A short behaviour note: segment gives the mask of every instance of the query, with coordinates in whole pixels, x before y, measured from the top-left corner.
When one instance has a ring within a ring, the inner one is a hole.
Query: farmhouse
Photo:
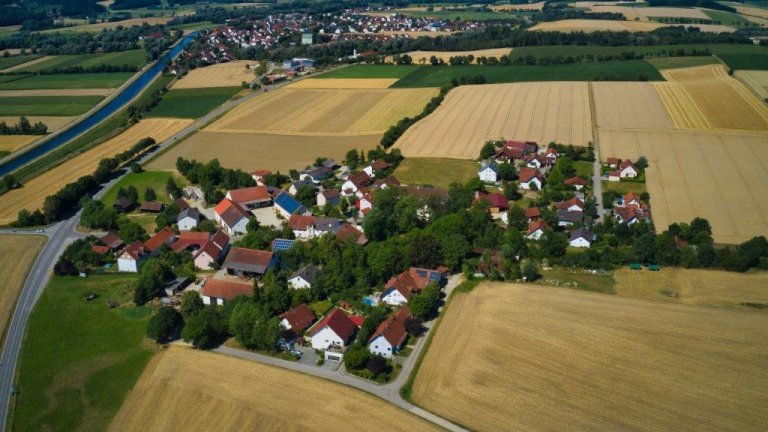
[[[569,244],[571,247],[582,248],[589,248],[591,244],[595,237],[591,231],[586,228],[580,228],[571,232],[569,240]]]
[[[493,157],[494,161],[498,163],[512,163],[516,160],[523,159],[523,154],[522,150],[510,147],[504,146],[497,150]]]
[[[344,348],[355,333],[356,327],[355,323],[339,308],[335,308],[323,317],[316,325],[311,328],[309,333],[312,347],[315,349],[326,350],[333,347],[340,348]]]
[[[347,179],[342,185],[341,190],[343,196],[348,196],[356,194],[361,188],[368,186],[371,182],[371,177],[364,172],[356,172],[350,174]]]
[[[313,190],[317,188],[314,183],[310,178],[306,177],[304,178],[300,178],[300,180],[294,182],[289,186],[288,191],[291,195],[295,196],[299,191],[302,187],[308,187]]]
[[[381,159],[377,159],[367,166],[362,169],[371,178],[375,177],[376,172],[379,172],[388,169],[391,165],[387,162]]]
[[[535,154],[530,154],[525,157],[525,163],[527,167],[531,168],[540,169],[552,166],[554,162],[550,159],[546,157]]]
[[[573,187],[574,189],[578,191],[585,187],[586,183],[586,181],[582,178],[578,176],[574,176],[565,180],[564,183],[565,185]]]
[[[206,232],[182,231],[175,242],[170,245],[171,249],[175,252],[179,253],[186,250],[193,251],[199,250],[204,244],[208,242],[210,235]]]
[[[159,231],[145,242],[144,243],[145,248],[151,253],[154,253],[158,251],[162,245],[169,245],[173,243],[176,237],[174,232],[170,227],[165,227]]]
[[[194,263],[196,268],[202,270],[208,270],[212,268],[214,264],[219,262],[229,249],[229,236],[221,230],[217,230],[208,240],[193,256]]]
[[[619,166],[619,178],[636,178],[638,175],[638,173],[631,161],[625,159]]]
[[[481,167],[478,174],[479,179],[485,183],[494,183],[498,181],[498,167],[495,162],[489,162]]]
[[[544,235],[545,230],[549,228],[545,221],[541,220],[537,220],[537,221],[529,223],[526,235],[527,239],[537,240],[541,239]]]
[[[140,241],[137,241],[129,245],[128,245],[119,257],[117,261],[118,265],[118,270],[122,272],[128,272],[137,273],[141,263],[148,255],[148,251]]]
[[[435,270],[412,267],[408,270],[398,275],[394,276],[385,284],[385,288],[381,296],[381,300],[390,305],[395,306],[401,305],[407,303],[411,296],[419,292],[431,283],[443,284],[447,275],[447,268],[441,267]]]
[[[98,241],[91,247],[100,249],[94,251],[103,255],[109,252],[114,252],[118,250],[124,246],[124,242],[113,232],[110,232],[98,239]]]
[[[314,237],[314,231],[315,217],[310,215],[292,214],[287,223],[287,224],[292,230],[296,238],[301,239],[308,239]]]
[[[256,186],[254,187],[250,187],[232,190],[227,192],[226,198],[233,202],[238,204],[246,209],[257,208],[271,205],[271,198],[267,187],[263,186]]]
[[[537,170],[533,168],[528,167],[524,167],[519,170],[519,174],[520,188],[528,190],[533,189],[537,190],[541,190],[543,185],[544,176]]]
[[[340,200],[340,191],[333,189],[328,189],[330,190],[325,190],[317,194],[316,198],[317,206],[322,208],[326,205],[334,206],[339,204]]]
[[[284,336],[287,339],[295,340],[297,338],[308,328],[315,322],[316,318],[306,303],[302,303],[296,307],[287,311],[280,315],[281,320],[280,325],[285,329]]]
[[[249,218],[251,215],[247,210],[240,205],[226,198],[225,198],[214,208],[214,214],[216,222],[222,226],[229,236],[233,236],[245,233]]]
[[[316,266],[310,265],[301,268],[293,273],[289,278],[287,282],[289,287],[295,289],[307,289],[311,288],[315,281],[319,270]]]
[[[222,266],[228,274],[237,276],[243,278],[258,277],[263,275],[274,263],[273,252],[258,250],[236,247],[232,247],[228,253]]]
[[[583,212],[584,210],[584,202],[576,197],[571,198],[571,199],[557,203],[556,207],[558,211],[562,211]]]
[[[306,215],[311,213],[298,201],[290,195],[284,191],[281,192],[275,197],[274,202],[275,207],[278,213],[285,218],[290,218],[294,214],[302,214]]]
[[[163,209],[163,204],[159,202],[151,201],[146,201],[141,204],[140,208],[140,212],[145,213],[160,213]]]
[[[232,300],[239,296],[246,296],[251,297],[254,293],[254,288],[252,284],[220,279],[209,278],[206,282],[201,292],[203,303],[207,305],[223,305],[228,301]]]
[[[381,323],[369,340],[369,351],[373,354],[382,356],[386,358],[392,358],[394,354],[401,349],[407,338],[406,322],[411,316],[410,312],[407,305],[405,305]]]
[[[181,211],[180,211],[177,217],[177,226],[180,231],[187,231],[191,230],[197,226],[199,222],[200,218],[200,213],[197,209],[192,207],[189,207]]]

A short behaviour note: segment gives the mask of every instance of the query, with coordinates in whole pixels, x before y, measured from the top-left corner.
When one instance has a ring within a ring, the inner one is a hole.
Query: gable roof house
[[[263,186],[255,186],[231,190],[227,192],[226,198],[233,202],[234,202],[246,209],[253,208],[258,208],[268,206],[271,204],[271,197],[267,187]]]
[[[498,181],[498,167],[495,162],[488,162],[479,168],[478,175],[479,179],[485,183],[494,183]]]
[[[323,207],[326,205],[330,205],[334,206],[340,203],[340,192],[335,189],[328,189],[330,190],[325,190],[317,194],[316,198],[317,206],[319,207]]]
[[[312,179],[308,177],[300,178],[300,180],[292,182],[288,189],[288,191],[290,194],[295,196],[302,187],[309,187],[313,190],[315,190],[316,186]]]
[[[374,197],[371,192],[366,191],[362,195],[355,203],[355,207],[358,211],[360,217],[364,217],[372,210],[374,201]]]
[[[541,213],[539,208],[537,207],[530,207],[525,209],[524,210],[524,214],[528,221],[529,222],[533,222],[539,220],[541,217]]]
[[[114,252],[118,250],[124,246],[124,242],[118,237],[116,233],[112,232],[108,232],[107,234],[97,240],[97,242],[92,246],[92,250],[102,255],[110,252]]]
[[[554,147],[551,147],[546,150],[542,156],[546,158],[550,161],[551,165],[555,163],[560,154]]]
[[[309,330],[309,336],[313,349],[326,350],[333,347],[344,348],[351,339],[355,332],[357,327],[353,321],[339,308],[334,308]]]
[[[175,233],[170,227],[165,227],[144,242],[145,247],[150,253],[154,253],[160,250],[162,245],[171,245],[174,241],[176,237]]]
[[[232,247],[226,257],[222,266],[228,274],[237,276],[243,278],[258,277],[263,275],[270,267],[274,265],[274,259],[273,252],[236,247]]]
[[[153,201],[144,201],[140,206],[140,212],[145,213],[160,213],[163,209],[163,204],[159,202]]]
[[[189,207],[181,211],[180,211],[177,217],[177,226],[180,231],[189,231],[196,227],[200,220],[200,211],[193,207]]]
[[[207,242],[202,245],[193,256],[194,263],[196,268],[202,270],[208,270],[212,268],[214,264],[219,262],[224,255],[229,251],[229,237],[223,230],[219,230],[211,236],[210,236]]]
[[[606,175],[608,179],[609,182],[619,182],[621,178],[620,172],[617,170],[612,170],[614,171],[609,171]]]
[[[631,225],[635,223],[640,222],[642,218],[642,214],[636,209],[632,207],[618,207],[614,209],[614,211],[617,219],[620,223],[624,223],[628,225]]]
[[[137,273],[139,269],[141,262],[148,257],[148,252],[143,243],[139,241],[135,241],[126,247],[117,259],[118,266],[118,270],[122,272],[128,272]]]
[[[407,304],[381,322],[374,333],[370,338],[368,342],[369,351],[373,354],[382,356],[386,358],[392,358],[394,354],[401,349],[407,338],[406,322],[411,316]]]
[[[187,250],[194,251],[199,250],[204,244],[208,242],[210,235],[206,232],[182,231],[175,242],[170,245],[172,250],[177,253]]]
[[[634,178],[638,176],[638,172],[631,161],[625,160],[620,164],[618,169],[620,178]]]
[[[350,240],[354,242],[359,245],[364,245],[368,243],[368,240],[363,231],[348,223],[344,223],[346,224],[342,224],[336,232],[336,236],[343,241]]]
[[[214,216],[217,223],[219,223],[229,236],[234,236],[240,234],[244,234],[251,214],[244,208],[240,205],[226,198],[225,198],[214,208]]]
[[[525,157],[525,162],[527,167],[538,169],[542,169],[543,168],[552,166],[554,162],[550,159],[538,154],[530,154]]]
[[[566,226],[570,226],[578,222],[582,222],[584,216],[583,212],[579,211],[561,210],[557,210],[558,222],[558,226],[564,227]]]
[[[179,209],[180,212],[190,208],[189,204],[185,199],[181,198],[176,198],[178,199],[174,200],[174,204],[176,204]]]
[[[618,158],[614,157],[608,157],[606,160],[606,165],[611,168],[617,168],[620,162],[620,161]]]
[[[639,195],[632,192],[628,192],[622,196],[621,201],[618,205],[620,207],[633,207],[639,210],[642,206],[642,202]]]
[[[308,210],[298,201],[289,194],[283,191],[281,192],[275,197],[274,202],[275,208],[280,215],[287,219],[291,217],[294,213],[306,215],[310,214]]]
[[[436,283],[441,286],[447,277],[448,269],[443,266],[435,270],[411,267],[411,268],[391,278],[386,284],[381,296],[381,300],[390,305],[395,306],[407,303],[413,294],[418,293],[431,283]]]
[[[519,176],[520,188],[528,190],[534,188],[534,185],[537,190],[541,190],[543,185],[544,176],[537,170],[533,168],[528,167],[524,167],[519,169]]]
[[[312,287],[315,282],[319,269],[313,265],[308,265],[297,270],[289,277],[287,282],[289,287],[295,289],[307,289]]]
[[[382,171],[388,169],[391,165],[387,162],[382,159],[377,159],[371,163],[367,166],[362,169],[371,178],[375,177],[375,173],[378,171]]]
[[[302,303],[296,307],[287,311],[280,315],[281,320],[280,323],[282,327],[287,331],[284,334],[284,338],[291,340],[295,339],[299,336],[316,321],[316,317],[306,303]]]
[[[348,176],[346,181],[342,184],[341,189],[342,196],[349,196],[354,195],[362,188],[366,187],[370,184],[372,180],[370,176],[366,172],[361,171],[352,173]]]
[[[389,187],[397,187],[401,186],[400,180],[391,175],[386,177],[375,180],[374,185],[375,189],[385,189]]]
[[[503,146],[497,150],[493,157],[493,160],[498,163],[512,163],[516,160],[523,159],[523,152],[519,149],[506,146]]]
[[[529,239],[537,240],[541,239],[544,235],[544,231],[549,227],[544,220],[538,220],[533,222],[529,223],[528,228],[526,234],[526,238]]]
[[[292,230],[296,238],[303,239],[308,239],[314,237],[314,231],[315,217],[311,215],[292,214],[288,220],[287,224]]]
[[[557,210],[561,211],[565,211],[584,212],[584,202],[576,197],[574,197],[568,200],[556,203]]]
[[[582,189],[582,188],[586,186],[586,182],[583,178],[578,176],[574,176],[574,177],[569,178],[564,181],[564,184],[568,186],[572,186],[577,191]]]
[[[582,248],[589,248],[592,242],[595,238],[595,236],[589,229],[581,227],[571,232],[569,240],[569,244],[571,247]]]
[[[300,175],[300,180],[308,180],[315,184],[319,184],[333,173],[333,169],[323,166],[321,166],[305,172]]]
[[[259,185],[264,186],[265,177],[272,174],[272,171],[263,169],[257,169],[252,172],[252,177]]]
[[[201,292],[203,303],[207,305],[223,305],[228,301],[232,300],[239,296],[246,296],[251,297],[254,293],[254,288],[252,284],[220,279],[208,278]]]
[[[131,211],[135,207],[135,203],[129,199],[125,197],[118,197],[115,201],[112,206],[116,211],[123,213],[127,213]]]

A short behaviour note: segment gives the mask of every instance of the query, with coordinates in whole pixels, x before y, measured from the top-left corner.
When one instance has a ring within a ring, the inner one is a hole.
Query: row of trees
[[[26,116],[21,116],[18,123],[15,125],[7,125],[4,121],[0,121],[0,135],[45,135],[48,131],[48,126],[41,122],[37,122],[33,124],[28,120]]]
[[[224,194],[221,189],[228,190],[246,187],[256,186],[256,182],[251,175],[240,170],[224,168],[220,165],[218,159],[214,159],[204,164],[196,161],[194,159],[190,161],[180,157],[176,160],[176,167],[179,171],[190,183],[199,184],[204,193],[206,202],[211,203],[217,203],[224,198]]]

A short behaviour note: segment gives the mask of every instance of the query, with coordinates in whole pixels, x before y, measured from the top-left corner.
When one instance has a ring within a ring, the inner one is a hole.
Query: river
[[[166,63],[175,57],[194,39],[196,32],[186,36],[161,57],[157,62],[147,69],[136,79],[111,100],[99,109],[61,133],[49,140],[24,153],[19,154],[19,156],[0,165],[0,177],[12,172],[43,155],[65,144],[84,132],[95,126],[123,108],[154,81],[161,73]]]

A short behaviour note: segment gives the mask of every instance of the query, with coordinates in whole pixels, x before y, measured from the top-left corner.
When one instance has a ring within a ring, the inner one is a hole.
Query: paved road
[[[403,399],[400,395],[399,391],[409,376],[420,353],[423,349],[426,341],[434,326],[435,320],[425,324],[426,330],[424,335],[418,339],[411,353],[402,364],[402,368],[396,379],[386,384],[378,384],[346,373],[343,365],[337,370],[331,370],[317,366],[288,361],[264,355],[238,349],[222,346],[212,351],[224,354],[308,374],[356,388],[380,398],[446,429],[455,432],[467,432],[463,428],[445,419],[424,410]],[[455,275],[450,278],[444,290],[447,298],[455,287],[459,285],[463,279],[462,275]]]
[[[593,147],[595,159],[593,166],[593,174],[592,178],[593,186],[593,196],[596,202],[598,217],[596,222],[599,222],[603,220],[605,211],[602,201],[602,195],[603,191],[602,187],[601,160],[599,154],[599,137],[597,131],[597,119],[594,100],[594,93],[592,89],[592,84],[590,81],[588,84],[589,89],[591,116],[592,120],[593,142]]]

